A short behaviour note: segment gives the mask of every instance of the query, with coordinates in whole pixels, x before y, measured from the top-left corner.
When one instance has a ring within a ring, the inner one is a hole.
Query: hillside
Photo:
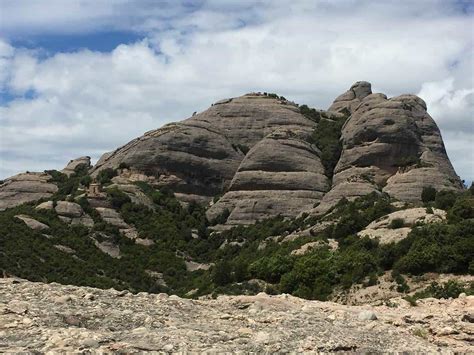
[[[304,298],[355,303],[373,302],[399,296],[414,298],[453,296],[473,292],[474,252],[474,189],[465,189],[448,159],[439,130],[421,99],[411,94],[392,98],[372,93],[369,82],[357,82],[325,111],[296,104],[275,94],[255,93],[216,102],[208,110],[150,132],[105,155],[92,167],[88,156],[71,160],[62,171],[27,172],[4,180],[0,187],[0,268],[5,276],[14,276],[38,281],[159,293],[164,292],[192,298],[208,295],[228,294],[287,293]]]

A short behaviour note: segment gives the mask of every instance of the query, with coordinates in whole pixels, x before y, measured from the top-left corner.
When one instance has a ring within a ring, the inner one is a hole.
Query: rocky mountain
[[[296,104],[275,94],[253,93],[215,103],[210,108],[187,119],[150,132],[105,155],[93,167],[88,156],[71,160],[62,171],[26,172],[7,179],[0,184],[0,272],[5,277],[17,277],[34,281],[130,291],[141,302],[142,292],[171,294],[188,299],[211,298],[223,295],[289,294],[300,298],[357,305],[374,304],[392,307],[392,299],[403,299],[411,305],[428,298],[445,299],[474,293],[474,188],[464,189],[447,157],[439,131],[421,99],[409,94],[388,99],[384,94],[373,94],[369,82],[358,82],[335,100],[328,110],[319,110]],[[375,344],[352,342],[340,344],[336,341],[348,334],[338,326],[332,329],[338,336],[319,347],[320,342],[301,330],[304,338],[295,338],[289,349],[350,350],[386,350],[392,346],[383,333],[371,336],[363,332],[357,334]],[[128,337],[130,328],[125,332],[101,333],[105,338],[93,337],[81,346],[85,332],[66,329],[73,348],[83,346],[113,350],[105,340],[107,336],[123,339],[125,352],[143,341]],[[242,324],[242,328],[252,328],[246,339],[264,339],[262,347],[245,346],[249,350],[274,350],[286,344],[261,334],[261,329]],[[28,338],[31,322],[14,318],[6,329],[23,329],[25,337],[7,336],[18,351],[27,349],[22,341]],[[412,328],[414,324],[426,324],[407,320],[409,332],[415,331],[427,338],[449,331]],[[430,344],[423,340],[403,343],[402,332],[394,347],[402,349]],[[159,341],[156,349],[208,349],[167,343]],[[309,318],[298,311],[296,315],[282,314],[289,323],[308,322]],[[204,310],[214,307],[229,308],[227,303],[189,303]],[[453,330],[463,339],[470,334],[460,322]],[[42,349],[55,349],[68,345],[44,342],[36,345]],[[124,326],[112,313],[109,326]],[[277,339],[286,339],[293,334],[282,332]],[[181,333],[170,332],[168,337],[181,337]],[[292,298],[288,306],[301,303]],[[271,303],[284,296],[264,300]],[[352,315],[342,321],[356,321]],[[7,286],[6,297],[14,290]],[[93,291],[106,298],[109,294]]]
[[[463,296],[454,300],[427,299],[418,301],[415,308],[403,299],[392,299],[388,305],[368,306],[346,306],[334,303],[304,300],[287,295],[271,296],[261,293],[255,296],[221,296],[213,300],[190,300],[164,294],[153,295],[145,293],[133,294],[119,291],[26,282],[22,280],[0,279],[0,350],[7,353],[28,352],[105,352],[138,353],[151,351],[163,353],[182,352],[209,352],[216,353],[241,351],[252,352],[329,352],[333,353],[374,352],[472,353],[474,296]],[[17,297],[18,293],[22,295],[21,301]]]
[[[207,213],[209,220],[226,213],[228,225],[247,224],[273,216],[297,217],[301,212],[319,213],[326,212],[342,198],[352,199],[373,192],[380,193],[384,192],[401,201],[420,202],[423,187],[431,186],[438,190],[460,190],[462,185],[447,156],[439,130],[427,111],[424,101],[413,95],[404,95],[388,99],[384,94],[372,94],[370,82],[357,82],[346,92],[337,98],[327,111],[310,109],[296,104],[274,94],[251,93],[241,97],[219,100],[208,109],[181,122],[169,124],[156,130],[148,132],[112,152],[104,154],[91,171],[93,177],[106,168],[117,169],[120,165],[129,167],[134,173],[147,176],[152,185],[158,187],[169,186],[180,201],[212,204]],[[0,209],[52,195],[56,186],[46,183],[48,175],[26,173],[6,179],[0,187]],[[90,165],[89,157],[81,157],[70,162],[63,172],[69,175],[78,164]],[[331,141],[325,135],[329,125],[334,136]]]

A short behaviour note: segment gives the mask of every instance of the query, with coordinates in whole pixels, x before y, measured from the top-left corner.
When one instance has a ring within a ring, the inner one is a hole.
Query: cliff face
[[[372,94],[370,82],[357,82],[348,91],[337,98],[327,111],[314,111],[309,115],[296,105],[275,95],[249,94],[236,98],[221,100],[205,111],[183,121],[166,125],[159,129],[151,131],[110,153],[104,154],[91,171],[93,177],[106,168],[118,168],[121,163],[128,165],[136,175],[147,175],[156,187],[169,186],[182,202],[195,201],[210,206],[207,216],[211,219],[224,213],[228,214],[227,224],[246,224],[277,215],[292,217],[306,211],[317,213],[325,212],[343,197],[351,199],[375,191],[379,193],[385,192],[402,201],[416,202],[420,200],[423,187],[432,186],[438,190],[462,188],[461,184],[446,154],[438,127],[428,114],[424,101],[413,95],[404,95],[388,99],[384,94]],[[319,143],[314,137],[323,122],[342,120],[348,117],[340,133],[341,154],[333,171],[327,171],[326,156],[318,149]],[[0,207],[4,209],[27,201],[50,196],[54,189],[43,181],[25,190],[18,178],[12,178],[0,186],[0,196],[6,196]],[[126,184],[127,176],[120,176]]]
[[[423,187],[432,186],[439,190],[461,189],[462,185],[447,156],[439,129],[428,113],[425,102],[415,95],[403,95],[388,99],[384,94],[372,94],[368,83],[356,83],[348,92],[337,99],[330,108],[335,110],[348,109],[351,113],[341,132],[342,153],[334,172],[334,177],[331,190],[326,194],[318,210],[325,211],[342,197],[355,198],[374,191],[387,193],[393,197],[402,201],[415,202],[420,200]],[[341,98],[355,97],[351,100],[341,100]],[[363,93],[351,95],[354,91]],[[364,90],[358,89],[361,84]]]

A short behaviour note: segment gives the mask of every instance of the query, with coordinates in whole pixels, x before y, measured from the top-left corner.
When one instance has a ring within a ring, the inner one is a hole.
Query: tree
[[[226,260],[220,262],[215,266],[212,277],[213,282],[218,286],[223,286],[229,284],[231,281],[231,268],[229,264]]]

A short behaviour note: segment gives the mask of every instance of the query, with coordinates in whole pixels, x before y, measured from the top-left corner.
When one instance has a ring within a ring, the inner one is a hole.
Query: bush
[[[130,203],[131,201],[130,197],[127,195],[122,191],[117,188],[112,188],[114,189],[110,189],[107,191],[108,197],[112,205],[115,209],[121,209],[122,206],[126,203]]]
[[[331,178],[333,175],[333,171],[339,159],[342,149],[342,145],[340,141],[341,129],[346,119],[346,118],[336,120],[327,120],[329,119],[320,120],[309,141],[320,149],[321,153],[320,157],[325,170],[326,175]]]
[[[436,194],[435,203],[436,207],[440,209],[447,210],[453,206],[456,200],[456,195],[454,191],[446,190],[442,190],[444,191],[440,191]]]
[[[117,176],[117,171],[111,168],[107,168],[103,170],[102,170],[98,173],[97,178],[96,178],[98,182],[99,183],[103,185],[110,183],[112,178],[116,176]]]
[[[398,229],[404,227],[405,224],[404,219],[400,218],[394,218],[389,225],[389,228],[392,229]]]
[[[429,187],[423,187],[421,198],[424,203],[429,203],[427,202],[435,201],[436,195],[436,189],[431,186],[427,186]]]
[[[130,168],[129,164],[125,163],[126,162],[121,162],[118,167],[118,169],[128,169]]]

